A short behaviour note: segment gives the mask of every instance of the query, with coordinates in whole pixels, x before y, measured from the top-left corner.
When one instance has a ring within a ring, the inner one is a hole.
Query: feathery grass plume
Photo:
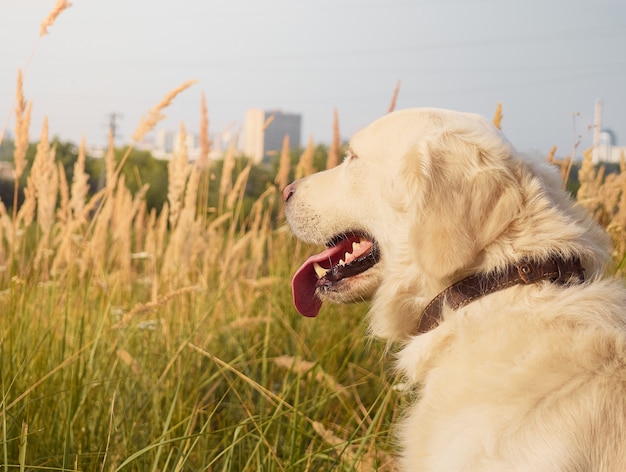
[[[79,253],[76,249],[76,236],[75,232],[80,223],[73,216],[71,205],[70,192],[64,167],[62,163],[58,161],[57,165],[59,180],[59,190],[61,202],[57,211],[57,221],[59,224],[59,231],[52,244],[53,251],[54,255],[50,269],[50,272],[53,276],[58,277],[68,273],[70,268],[74,267],[76,258]]]
[[[140,142],[148,132],[154,129],[154,128],[158,122],[166,117],[161,113],[164,108],[168,107],[176,96],[196,83],[196,80],[190,80],[169,92],[153,109],[149,110],[147,115],[142,117],[139,125],[133,134],[131,138],[134,142]]]
[[[229,211],[233,208],[236,202],[243,202],[245,188],[251,169],[251,162],[249,162],[245,168],[241,171],[236,180],[231,191],[229,193],[226,200],[226,207]]]
[[[13,206],[13,219],[14,225],[10,237],[12,241],[16,238],[13,233],[17,230],[17,223],[19,180],[26,165],[26,160],[25,158],[29,143],[29,131],[31,116],[32,102],[26,102],[23,93],[23,80],[22,71],[18,70],[16,95],[15,116],[16,120],[15,127],[14,152],[14,183]],[[0,135],[0,142],[2,140]]]
[[[58,0],[53,9],[42,23],[41,23],[39,36],[41,37],[49,33],[47,28],[53,25],[58,16],[66,9],[73,5],[66,0]]]
[[[36,203],[36,192],[34,180],[31,174],[27,179],[27,184],[24,190],[24,200],[18,211],[15,226],[18,228],[26,228],[30,226],[35,217]]]
[[[224,200],[232,187],[232,175],[235,164],[235,140],[231,140],[223,161],[222,173],[220,181],[219,194],[218,211],[221,215],[223,208]]]
[[[249,280],[253,280],[257,283],[260,272],[266,261],[266,252],[268,240],[271,240],[271,235],[272,229],[271,222],[273,221],[272,210],[275,206],[275,199],[277,191],[276,186],[269,186],[253,204],[248,219],[248,232],[252,233],[251,248],[251,253],[248,259],[248,266],[246,271],[246,275]]]
[[[231,224],[226,238],[227,256],[223,259],[224,263],[223,265],[224,269],[220,283],[223,283],[229,275],[240,274],[242,265],[245,265],[245,260],[247,260],[247,251],[250,246],[249,241],[253,235],[249,232],[244,232],[242,236],[236,241],[238,234],[236,224]],[[249,162],[242,172],[238,175],[234,185],[226,200],[227,214],[231,214],[232,222],[240,221],[244,199],[245,187],[251,168],[251,162]],[[234,296],[239,296],[235,292]]]
[[[158,276],[156,250],[156,225],[157,217],[155,207],[150,212],[147,221],[145,231],[145,237],[143,245],[143,251],[148,254],[150,263],[149,267],[151,284],[150,300],[154,302],[157,300],[158,290]]]
[[[106,188],[102,188],[90,197],[87,202],[83,209],[82,213],[86,219],[94,210],[100,203],[103,199],[106,193]],[[93,215],[96,216],[98,215]]]
[[[23,79],[21,70],[18,70],[16,97],[15,116],[16,120],[15,127],[14,151],[15,181],[17,183],[24,170],[26,164],[25,157],[29,142],[29,132],[32,104],[32,102],[26,102],[23,93]],[[15,188],[17,192],[17,184]]]
[[[93,230],[86,242],[86,246],[83,252],[81,264],[80,277],[83,278],[89,273],[99,274],[104,271],[108,257],[108,250],[109,228],[113,207],[110,200],[106,198],[98,208],[98,212],[95,219],[92,222]]]
[[[307,146],[302,154],[297,166],[295,174],[295,179],[299,179],[306,176],[310,175],[315,172],[315,168],[313,166],[313,161],[315,150],[313,135],[310,135]]]
[[[199,183],[202,172],[198,166],[194,164],[187,181],[183,206],[178,225],[181,235],[185,235],[186,242],[185,261],[186,265],[195,269],[199,268],[196,260],[199,253],[206,249],[205,240],[202,235],[204,231],[201,225],[197,224],[196,218],[197,212],[197,203]]]
[[[611,221],[607,228],[607,232],[613,237],[616,258],[619,263],[617,268],[619,273],[623,275],[626,268],[626,158],[622,150],[619,163],[620,171],[618,178],[620,187],[619,202],[612,216]]]
[[[330,169],[337,166],[339,163],[339,156],[341,144],[340,131],[339,124],[339,120],[337,108],[335,108],[333,115],[333,138],[328,152],[328,156],[326,165],[326,169]]]
[[[7,261],[7,254],[11,249],[11,244],[13,237],[13,223],[12,219],[8,214],[5,205],[0,198],[0,273],[4,272],[8,272],[7,269],[10,265],[12,261]],[[6,246],[4,245],[6,240]]]
[[[49,233],[54,222],[54,212],[56,207],[58,187],[58,180],[57,169],[55,163],[55,150],[51,149],[48,137],[48,122],[47,117],[44,117],[42,132],[33,163],[30,174],[33,179],[36,193],[37,205],[37,220],[45,235]]]
[[[10,233],[12,225],[12,221],[10,216],[8,215],[6,207],[0,198],[0,247],[4,246],[3,245],[2,230],[5,232]],[[0,261],[4,261],[4,259],[0,259]]]
[[[199,233],[201,229],[195,223],[198,185],[201,172],[197,165],[189,166],[190,171],[184,191],[184,199],[181,194],[182,204],[179,209],[179,214],[176,224],[172,229],[161,268],[162,279],[169,282],[170,288],[190,283],[190,273],[198,268],[196,261],[198,252],[205,246],[204,241]]]
[[[107,151],[104,158],[105,164],[105,184],[107,191],[107,193],[111,194],[116,186],[117,175],[116,174],[115,151],[114,137],[111,129],[110,128],[107,136],[108,142]]]
[[[577,199],[579,203],[593,214],[594,214],[600,202],[598,200],[597,196],[599,192],[599,185],[598,176],[599,172],[596,172],[593,162],[593,156],[592,151],[588,150],[583,153],[583,159],[579,170],[578,177],[580,185],[577,195]]]
[[[273,207],[274,200],[277,190],[275,186],[268,186],[266,190],[262,193],[252,205],[248,219],[250,223],[247,225],[251,231],[258,231],[261,226],[261,222],[264,214],[264,210],[271,210]]]
[[[492,121],[495,126],[499,129],[501,129],[501,122],[503,117],[502,110],[502,102],[498,102],[494,116]]]
[[[200,173],[199,182],[197,213],[201,216],[202,220],[205,224],[208,213],[209,201],[209,190],[211,177],[209,156],[211,149],[211,142],[209,138],[209,120],[206,102],[206,98],[204,92],[202,95],[200,125],[200,155],[198,159],[198,165]]]
[[[145,230],[145,235],[143,247],[140,250],[147,253],[152,255],[153,259],[155,255],[156,249],[156,237],[155,232],[157,215],[156,208],[152,208],[150,212],[146,221]]]
[[[597,171],[593,163],[593,148],[583,151],[583,161],[578,174],[580,185],[577,195],[578,203],[589,211],[600,225],[608,227],[615,216],[618,208],[620,196],[626,178],[626,174],[605,174],[606,170],[604,166],[600,166]]]
[[[155,257],[159,262],[161,260],[164,253],[166,242],[168,225],[169,209],[167,202],[165,202],[157,219],[156,224],[156,228],[155,249],[154,253]]]
[[[230,295],[232,296],[232,300],[237,306],[238,311],[244,312],[244,303],[241,299],[241,294],[235,291],[239,288],[237,284],[231,285],[233,281],[238,279],[243,272],[243,267],[247,261],[248,257],[248,250],[252,241],[253,234],[249,232],[243,233],[240,238],[235,236],[235,231],[231,228],[236,225],[231,225],[226,244],[227,246],[220,260],[220,276],[218,286],[223,287],[229,286]]]
[[[18,69],[18,73],[15,100],[15,116],[16,120],[15,127],[14,152],[14,187],[12,211],[12,227],[10,231],[4,231],[9,245],[9,258],[7,265],[10,269],[13,265],[13,258],[17,251],[19,246],[17,233],[19,224],[18,213],[19,180],[27,163],[25,158],[29,143],[29,131],[32,106],[32,102],[26,102],[23,93],[23,78],[22,71]],[[23,202],[21,215],[27,219],[29,225],[34,215],[35,207],[34,199],[29,200],[27,194],[27,199]],[[5,127],[0,130],[0,142],[1,144],[8,121]],[[31,198],[35,195],[32,186],[29,190]],[[6,273],[10,274],[10,270]]]
[[[130,283],[133,275],[131,269],[132,249],[131,251],[133,221],[136,216],[143,201],[148,188],[148,184],[144,184],[136,193],[134,197],[124,183],[124,175],[122,174],[115,193],[112,218],[112,246],[109,254],[115,259],[113,267],[120,274],[118,278],[125,279]]]
[[[626,271],[626,162],[622,156],[620,160],[620,172],[606,174],[604,165],[597,168],[593,163],[593,148],[583,151],[583,161],[578,176],[580,187],[577,193],[577,199],[579,204],[588,210],[599,224],[605,227],[613,242],[613,257],[617,263],[616,270],[616,276],[623,276]]]
[[[106,187],[92,197],[87,205],[83,210],[83,214],[88,215],[95,207],[95,211],[90,221],[85,233],[89,235],[81,262],[81,272],[80,276],[83,277],[90,271],[97,273],[103,270],[107,259],[107,255],[109,232],[114,205],[112,200],[117,182],[115,170],[114,145],[112,134],[113,133],[109,132],[109,146],[105,155]]]
[[[155,127],[158,122],[166,117],[160,112],[165,108],[170,105],[173,100],[177,95],[197,82],[196,80],[189,80],[167,94],[157,106],[149,111],[147,115],[142,117],[139,125],[131,137],[134,143],[141,141],[145,136],[149,132]],[[118,177],[134,146],[130,145],[127,148],[124,154],[117,165],[115,176]],[[112,188],[110,188],[108,194],[110,195]]]
[[[211,146],[211,142],[209,138],[209,124],[208,111],[206,103],[206,97],[203,91],[201,98],[201,106],[200,129],[199,140],[200,148],[200,152],[198,160],[198,164],[201,169],[203,169],[207,167],[209,163],[209,155]]]
[[[180,211],[182,222],[186,228],[189,228],[194,222],[197,211],[197,202],[200,179],[202,172],[197,162],[195,165],[189,165],[189,174],[186,185],[182,209]]]
[[[280,157],[278,173],[277,174],[274,181],[280,190],[284,188],[289,184],[289,176],[291,168],[290,155],[290,141],[289,136],[290,135],[286,134],[283,139]]]
[[[133,249],[133,253],[139,253],[144,251],[145,236],[147,229],[147,217],[148,213],[147,208],[147,203],[145,199],[139,202],[139,206],[135,218],[133,222],[133,228],[135,243]]]
[[[89,176],[85,171],[85,136],[81,140],[79,147],[77,160],[74,165],[74,168],[71,187],[70,210],[71,210],[73,219],[83,223],[85,219],[84,209],[89,190],[88,179],[89,181]]]
[[[170,212],[169,213],[169,220],[171,228],[175,228],[179,217],[181,205],[181,200],[183,197],[185,186],[191,169],[190,168],[188,160],[186,140],[187,136],[184,124],[181,123],[179,135],[180,139],[173,158],[168,163],[168,199]]]
[[[55,221],[55,212],[59,187],[58,172],[55,162],[55,149],[50,147],[48,139],[48,124],[47,117],[44,118],[42,133],[32,167],[30,176],[33,178],[37,203],[36,216],[41,232],[33,264],[35,269],[40,269],[42,280],[47,280],[49,272],[49,260],[53,254],[50,247],[51,231]]]
[[[154,257],[156,250],[156,236],[154,232],[156,228],[156,208],[153,208],[148,216],[146,224],[146,237],[145,237],[143,250],[153,255]]]
[[[568,156],[562,159],[556,159],[555,156],[557,147],[553,145],[547,157],[548,162],[555,165],[559,167],[560,172],[562,180],[562,189],[566,189],[574,162],[574,159]]]
[[[71,217],[69,185],[68,186],[67,178],[63,164],[61,162],[57,162],[57,171],[59,187],[59,194],[60,198],[59,207],[57,210],[57,220],[65,226],[68,226],[71,221]]]
[[[394,111],[396,106],[397,99],[399,94],[401,82],[399,81],[398,81],[394,90],[394,91],[390,105],[388,109],[387,113],[390,113]]]
[[[108,200],[112,207],[110,231],[111,241],[111,245],[107,253],[107,258],[113,263],[111,269],[114,270],[118,269],[122,277],[130,275],[131,245],[132,236],[131,231],[132,226],[131,222],[134,216],[133,201],[133,197],[125,184],[125,175],[121,173],[113,198]],[[141,189],[137,194],[145,193],[145,189]]]

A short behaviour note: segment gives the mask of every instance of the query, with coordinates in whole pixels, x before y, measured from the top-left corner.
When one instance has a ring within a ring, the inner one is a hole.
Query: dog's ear
[[[511,155],[515,150],[497,134],[486,140],[482,135],[453,132],[444,132],[439,135],[422,143],[417,156],[412,157],[413,165],[417,164],[419,190],[417,224],[412,230],[411,241],[414,242],[421,268],[431,276],[443,280],[454,276],[457,272],[469,269],[478,264],[483,250],[500,236],[520,212],[523,200]]]

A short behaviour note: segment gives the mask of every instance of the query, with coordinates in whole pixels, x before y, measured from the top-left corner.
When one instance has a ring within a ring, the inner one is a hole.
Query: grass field
[[[233,174],[232,151],[225,156],[221,182],[211,181],[211,167],[205,157],[191,164],[182,150],[169,165],[168,203],[161,213],[148,212],[143,192],[129,193],[112,152],[106,156],[106,188],[88,196],[82,150],[69,183],[54,157],[44,125],[21,207],[8,210],[0,203],[0,447],[0,470],[113,471],[259,471],[394,470],[391,426],[408,397],[393,388],[392,357],[380,342],[366,339],[365,305],[326,306],[318,319],[301,318],[292,307],[289,281],[297,266],[313,249],[300,246],[281,221],[279,191],[290,172],[288,159],[284,159],[276,180],[244,216],[242,205],[249,167]],[[610,232],[616,245],[617,272],[622,272],[626,243],[626,172],[605,176],[587,154],[579,175],[578,199]],[[29,139],[30,106],[23,96],[20,72],[15,103],[15,181],[19,180]],[[137,141],[155,126],[164,108],[193,82],[188,82],[171,92],[141,121],[133,138]],[[220,201],[215,208],[207,208],[208,185],[219,185]],[[296,173],[310,173],[309,153],[305,152]],[[64,8],[61,0],[42,26],[50,25]],[[569,161],[560,164],[566,181]],[[199,123],[206,130],[205,106]]]
[[[301,319],[291,307],[288,281],[294,253],[303,253],[285,233],[271,233],[264,246],[266,275],[252,279],[243,275],[250,260],[242,255],[252,250],[243,237],[233,239],[233,246],[222,253],[219,248],[229,236],[218,230],[207,244],[224,257],[222,263],[210,263],[198,273],[196,283],[159,294],[156,301],[150,301],[150,288],[138,273],[129,278],[103,271],[61,281],[15,278],[1,296],[6,308],[1,332],[2,398],[1,464],[7,468],[21,464],[55,470],[350,470],[359,463],[384,464],[389,446],[388,432],[396,401],[384,374],[385,360],[377,345],[365,346],[361,321],[364,308],[329,309],[320,320]]]
[[[106,186],[94,195],[89,195],[82,145],[70,182],[57,162],[45,122],[19,208],[0,207],[0,348],[0,470],[113,471],[237,471],[392,470],[390,428],[398,405],[382,344],[365,342],[364,306],[329,307],[318,320],[303,319],[292,307],[289,281],[297,265],[311,249],[300,247],[281,221],[278,191],[293,173],[311,173],[311,149],[305,152],[298,169],[290,170],[285,151],[276,180],[244,213],[244,192],[251,167],[235,170],[233,149],[225,155],[220,180],[214,181],[208,159],[208,119],[204,102],[200,119],[203,156],[191,164],[184,149],[168,164],[168,202],[160,213],[147,211],[145,188],[134,195],[127,189],[121,169],[127,156],[115,161],[113,141],[105,158]],[[23,73],[18,72],[14,127],[14,163],[15,188],[26,168],[26,150],[31,139],[29,102],[23,97]],[[132,138],[138,141],[157,124],[168,104],[194,83],[190,81],[167,94],[140,122]],[[42,35],[68,4],[61,0],[42,24]],[[219,203],[208,208],[209,185],[218,186]]]
[[[1,401],[0,468],[60,470],[325,470],[389,470],[390,426],[398,400],[385,373],[387,360],[379,343],[365,343],[364,306],[329,307],[318,320],[303,319],[292,308],[289,279],[309,249],[300,247],[275,215],[279,203],[276,188],[270,185],[245,218],[240,213],[247,170],[222,183],[220,205],[214,212],[203,211],[198,195],[206,194],[211,170],[188,162],[183,151],[170,163],[169,203],[160,214],[146,212],[142,193],[132,196],[115,170],[120,164],[107,157],[107,185],[103,191],[89,198],[82,188],[81,157],[76,164],[73,182],[66,182],[58,169],[44,129],[26,191],[26,202],[12,215],[2,205],[2,271],[0,299],[5,307],[0,331]]]
[[[183,149],[169,164],[168,203],[159,214],[147,211],[143,191],[131,196],[111,151],[106,157],[106,188],[92,196],[87,195],[83,150],[75,164],[73,180],[69,183],[54,158],[44,125],[21,207],[10,211],[0,204],[0,299],[5,308],[0,329],[1,403],[0,468],[22,470],[359,470],[391,470],[389,429],[398,400],[385,373],[387,360],[380,344],[365,342],[364,306],[330,307],[318,321],[301,318],[292,307],[289,279],[309,249],[300,247],[281,222],[277,186],[270,184],[245,216],[241,210],[249,167],[233,174],[233,153],[226,154],[221,182],[213,182],[206,158],[190,164]],[[159,113],[188,83],[168,95],[137,128],[144,133],[150,130],[150,117]],[[19,91],[16,144],[23,136],[22,116],[27,109]],[[207,208],[208,185],[220,185],[218,207]],[[17,144],[14,158],[17,182],[22,157]],[[278,175],[289,175],[289,159],[285,159]]]

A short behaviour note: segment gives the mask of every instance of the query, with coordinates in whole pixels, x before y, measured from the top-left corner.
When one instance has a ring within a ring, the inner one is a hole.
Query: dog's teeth
[[[315,272],[319,279],[325,276],[327,272],[327,270],[323,268],[320,264],[316,263],[313,264],[313,265]]]
[[[341,266],[344,266],[345,264],[344,260],[342,259],[341,258],[338,264]]]
[[[350,253],[346,252],[344,255],[344,261],[345,259],[346,263],[351,255]]]
[[[355,242],[353,242],[352,245],[352,251],[354,252],[360,248],[360,241],[359,243]]]

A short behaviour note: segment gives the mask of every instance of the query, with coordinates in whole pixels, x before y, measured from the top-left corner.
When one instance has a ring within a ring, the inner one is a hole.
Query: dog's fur
[[[340,303],[373,295],[370,322],[372,334],[401,345],[397,365],[411,384],[420,386],[419,397],[397,429],[401,447],[400,465],[406,471],[626,471],[626,293],[621,283],[604,274],[610,247],[605,233],[562,190],[558,175],[548,166],[522,159],[498,130],[478,115],[434,109],[411,109],[390,113],[357,134],[351,141],[349,154],[341,165],[294,183],[285,195],[287,220],[298,238],[321,245],[342,232],[360,230],[372,236],[380,246],[381,262],[362,274],[343,280],[319,296]],[[455,311],[446,307],[441,324],[425,335],[414,335],[418,320],[426,304],[442,290],[466,276],[502,268],[525,257],[541,260],[555,254],[581,257],[587,282],[564,287],[546,282],[508,288],[486,296]]]

